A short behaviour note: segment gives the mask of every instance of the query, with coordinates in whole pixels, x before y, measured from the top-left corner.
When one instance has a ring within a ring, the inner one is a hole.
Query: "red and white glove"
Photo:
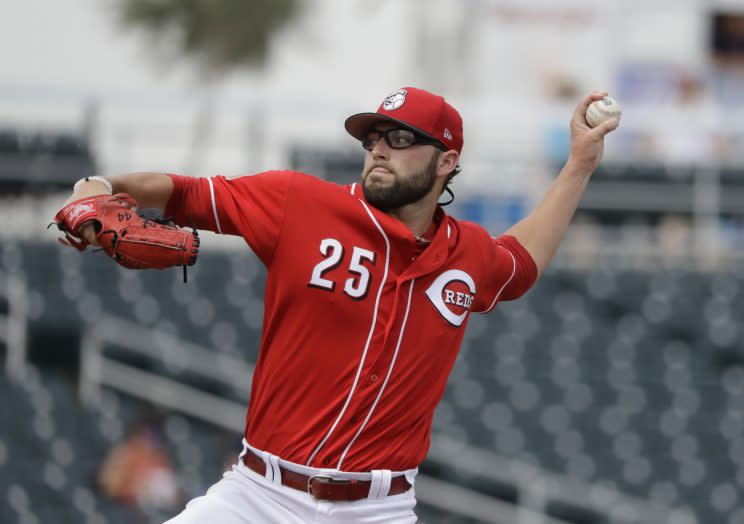
[[[81,227],[91,220],[95,226],[96,240],[105,253],[112,257],[116,262],[124,267],[134,269],[161,269],[177,266],[188,266],[196,263],[200,242],[197,231],[189,231],[179,227],[161,215],[159,211],[152,209],[139,210],[136,201],[126,193],[119,193],[114,195],[101,195],[84,198],[67,204],[56,214],[54,221],[60,230],[64,232],[66,239],[58,239],[62,244],[74,247],[80,251],[85,250],[89,243],[80,233]]]

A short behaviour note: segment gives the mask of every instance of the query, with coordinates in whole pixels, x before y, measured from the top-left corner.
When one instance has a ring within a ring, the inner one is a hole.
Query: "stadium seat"
[[[594,484],[615,486],[622,492],[669,505],[690,505],[700,523],[740,523],[744,474],[744,357],[740,319],[744,306],[744,276],[737,272],[714,274],[691,270],[645,271],[604,267],[590,272],[550,269],[521,301],[500,303],[491,314],[473,316],[443,399],[434,416],[434,432]],[[0,271],[24,275],[33,292],[43,296],[44,306],[38,308],[31,327],[76,326],[79,330],[98,313],[114,315],[213,349],[216,355],[242,355],[255,362],[260,341],[265,270],[254,256],[206,252],[183,285],[178,272],[133,272],[120,269],[101,255],[78,253],[55,246],[21,242],[0,245]],[[0,394],[30,416],[28,425],[16,425],[12,412],[0,411],[0,424],[9,429],[0,436],[0,522],[14,522],[32,506],[39,522],[51,521],[41,497],[78,497],[77,505],[67,502],[65,517],[81,522],[101,514],[111,522],[126,522],[116,506],[95,494],[92,479],[103,454],[126,433],[129,423],[143,410],[143,403],[104,388],[93,407],[81,407],[72,383],[33,368],[22,385],[0,379]],[[210,425],[182,415],[170,415],[165,422],[166,438],[190,494],[197,494],[217,479],[235,446]],[[6,471],[44,449],[34,466],[40,479],[9,478]],[[465,471],[456,473],[465,485],[475,482]],[[79,488],[91,490],[95,504]]]
[[[2,129],[0,132],[0,156],[8,154],[16,154],[21,153],[20,138],[15,131]]]

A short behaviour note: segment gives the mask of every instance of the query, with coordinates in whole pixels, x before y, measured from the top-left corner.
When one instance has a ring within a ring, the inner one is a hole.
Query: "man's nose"
[[[376,159],[381,158],[388,158],[389,154],[389,149],[390,149],[385,140],[381,137],[374,145],[371,150],[372,157]]]

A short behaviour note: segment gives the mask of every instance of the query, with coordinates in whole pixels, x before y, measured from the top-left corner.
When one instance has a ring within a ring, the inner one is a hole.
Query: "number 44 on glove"
[[[124,192],[113,195],[103,195],[85,198],[69,203],[56,214],[54,221],[60,230],[64,232],[66,239],[58,239],[62,244],[74,247],[80,251],[84,251],[89,243],[80,233],[81,228],[89,221],[93,221],[97,241],[103,251],[123,267],[134,269],[162,269],[175,266],[184,266],[184,279],[186,279],[186,267],[196,263],[200,241],[196,229],[191,232],[175,225],[156,210],[150,209],[139,210],[136,200]]]

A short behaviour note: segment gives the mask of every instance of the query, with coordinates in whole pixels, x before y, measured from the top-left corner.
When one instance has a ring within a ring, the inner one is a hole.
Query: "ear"
[[[456,167],[459,159],[459,153],[455,150],[449,150],[440,154],[437,163],[437,176],[445,176],[451,173]]]

